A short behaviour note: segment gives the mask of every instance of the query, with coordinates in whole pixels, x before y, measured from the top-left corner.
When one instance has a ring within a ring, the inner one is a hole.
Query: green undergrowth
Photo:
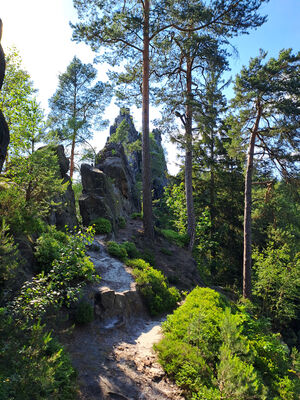
[[[40,266],[41,272],[34,276],[32,280],[25,282],[16,295],[7,306],[14,315],[16,319],[25,320],[37,320],[47,313],[48,309],[59,308],[62,306],[68,306],[77,300],[80,294],[81,288],[89,282],[93,282],[98,279],[94,266],[86,254],[86,246],[92,243],[94,231],[90,226],[86,232],[80,231],[73,233],[68,233],[58,232],[55,227],[49,227],[47,232],[43,233],[37,241],[35,251],[36,256]]]
[[[279,336],[271,332],[268,320],[256,318],[250,314],[245,306],[232,306],[225,297],[208,288],[196,288],[187,297],[185,303],[168,316],[167,320],[163,325],[164,338],[155,346],[161,364],[167,373],[185,392],[186,398],[196,400],[248,400],[252,399],[271,400],[297,400],[300,388],[296,369],[299,364],[299,356],[294,348],[290,358],[288,347],[281,342]]]
[[[162,273],[162,272],[152,267],[144,259],[133,259],[127,261],[127,265],[133,268],[133,273],[137,284],[151,315],[154,316],[170,310],[174,309],[181,296],[178,290],[174,287],[170,287],[168,286],[166,277]]]
[[[135,258],[140,256],[140,253],[133,242],[129,242],[127,241],[120,244],[116,242],[110,240],[107,244],[107,250],[109,254],[121,260],[121,261],[125,261],[128,258]]]
[[[162,313],[174,309],[181,297],[179,291],[174,287],[169,287],[166,277],[161,272],[150,265],[151,262],[152,266],[155,262],[153,254],[148,250],[141,252],[138,250],[133,242],[125,242],[120,244],[113,241],[107,242],[107,249],[108,253],[124,262],[133,269],[133,273],[140,292],[151,315],[154,316]]]
[[[95,232],[98,234],[106,234],[111,233],[112,229],[112,227],[111,223],[108,219],[101,217],[99,217],[92,221],[91,224],[95,228]]]
[[[189,240],[188,235],[182,234],[179,233],[171,229],[161,229],[160,232],[167,240],[175,244],[180,247],[184,247],[187,246]]]
[[[130,217],[133,219],[137,219],[141,220],[143,216],[142,217],[142,213],[135,212],[133,213],[132,213]]]
[[[9,314],[7,310],[2,308],[0,314],[0,398],[4,400],[31,400],[35,399],[46,400],[50,399],[65,400],[72,400],[76,398],[76,373],[72,366],[68,355],[62,346],[50,333],[45,331],[44,327],[38,321],[34,325],[22,324],[15,321]]]
[[[47,325],[43,323],[53,317],[60,308],[72,306],[77,303],[75,322],[82,324],[91,321],[93,317],[93,308],[82,301],[78,303],[82,288],[89,282],[98,281],[93,264],[86,255],[86,246],[92,244],[94,231],[91,226],[86,231],[68,232],[58,232],[54,226],[48,226],[35,243],[35,254],[40,271],[14,291],[9,291],[2,303],[4,307],[0,309],[0,398],[4,400],[30,400],[35,399],[46,400],[51,399],[72,400],[76,398],[76,375],[67,354],[63,348],[47,329]],[[3,275],[1,282],[9,279],[8,271],[11,264],[11,256],[15,257],[16,248],[13,244],[13,238],[9,236],[4,226],[0,248],[0,252],[4,254],[1,271]]]

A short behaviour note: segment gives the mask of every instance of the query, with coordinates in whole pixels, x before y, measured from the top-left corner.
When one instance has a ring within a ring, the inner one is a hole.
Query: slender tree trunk
[[[252,192],[253,159],[254,153],[255,142],[258,130],[260,120],[261,116],[261,108],[259,98],[256,105],[257,110],[257,114],[255,122],[251,132],[250,140],[248,150],[246,173],[245,183],[244,200],[244,244],[243,267],[243,298],[251,298],[251,293],[252,289],[251,282],[251,274],[252,252],[251,224]]]
[[[215,232],[215,218],[216,214],[215,207],[215,173],[214,169],[215,163],[215,147],[213,135],[215,133],[212,133],[212,135],[210,145],[210,157],[211,155],[210,164],[210,206],[209,204],[210,212],[210,220],[211,224],[210,231],[210,236],[211,240],[213,240]],[[214,247],[213,247],[211,251],[211,271],[214,276],[216,273],[216,262],[215,264],[216,251]]]
[[[72,180],[74,169],[74,162],[75,146],[76,136],[76,132],[74,132],[72,139],[71,151],[70,162],[70,179]]]
[[[149,69],[149,24],[150,4],[150,0],[144,0],[144,17],[143,40],[143,67],[142,106],[142,153],[143,157],[142,161],[143,199],[143,213],[144,233],[147,238],[151,240],[155,237],[154,236],[152,206],[152,193],[151,170],[150,150],[149,129],[149,76],[150,78]]]
[[[192,173],[192,158],[193,154],[192,149],[193,140],[192,133],[192,122],[193,114],[191,102],[192,98],[192,63],[190,59],[191,58],[187,58],[187,68],[186,83],[187,97],[186,112],[185,135],[185,190],[186,194],[187,214],[187,226],[189,238],[189,249],[192,250],[194,244],[195,238],[195,217],[193,196]]]

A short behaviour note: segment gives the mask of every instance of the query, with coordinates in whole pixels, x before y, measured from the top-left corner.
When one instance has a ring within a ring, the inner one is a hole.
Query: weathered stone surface
[[[98,217],[104,217],[110,219],[115,228],[119,216],[129,216],[131,213],[140,211],[141,207],[140,200],[140,195],[138,187],[141,186],[141,151],[129,151],[128,145],[142,139],[141,136],[136,130],[133,123],[128,109],[121,109],[120,114],[115,120],[114,124],[110,129],[110,135],[113,135],[124,120],[127,124],[128,133],[124,143],[107,142],[103,150],[98,153],[95,164],[95,168],[86,164],[82,164],[81,171],[83,193],[79,201],[82,218],[85,225],[89,224],[92,220]],[[153,163],[160,166],[161,176],[154,175],[153,180],[154,198],[158,198],[162,197],[164,188],[167,183],[166,173],[167,169],[163,151],[161,144],[161,133],[157,130],[153,132],[154,136],[153,147],[152,151]]]
[[[129,145],[139,140],[141,141],[141,136],[136,129],[133,122],[132,117],[130,114],[130,108],[121,108],[120,113],[115,119],[114,124],[110,128],[110,137],[115,133],[122,122],[125,121],[128,127],[128,132],[127,139]],[[128,161],[134,177],[137,178],[137,176],[141,174],[142,166],[142,156],[141,151],[134,151],[127,155]]]
[[[128,204],[124,205],[126,212],[132,212],[138,210],[140,207],[135,185],[136,181],[123,148],[121,144],[112,143],[108,143],[102,151],[98,154],[97,159],[97,168],[105,172],[105,174],[111,178],[115,186],[119,191],[121,195],[124,199],[129,200],[129,209],[126,209]]]
[[[108,180],[106,174],[102,171],[87,164],[81,164],[81,174],[83,190],[83,193],[94,193],[101,196],[103,193],[107,193],[110,189]]]
[[[0,109],[0,173],[2,170],[2,168],[6,157],[7,149],[10,139],[9,131],[8,126]]]
[[[113,186],[106,174],[102,171],[87,164],[82,164],[81,169],[81,175],[83,188],[83,192],[79,199],[79,203],[80,211],[84,225],[89,225],[95,218],[102,217],[109,219],[115,228],[117,216],[117,202]]]
[[[2,113],[0,109],[0,173],[2,170],[2,168],[6,157],[7,149],[10,139],[9,131],[8,126]],[[2,20],[0,18],[0,91],[1,89],[3,84],[5,73],[5,66],[6,68],[5,58],[2,46],[1,45],[2,31],[3,23],[2,25]]]
[[[97,290],[95,294],[95,314],[103,321],[111,321],[115,319],[116,324],[121,321],[125,323],[134,317],[145,314],[145,310],[143,305],[139,293],[135,289],[129,290],[122,292],[116,292],[108,288],[104,287]]]
[[[55,199],[59,206],[53,210],[49,217],[49,223],[55,225],[59,228],[63,228],[67,226],[71,229],[78,225],[76,214],[75,198],[71,180],[67,173],[69,169],[69,159],[65,156],[64,149],[63,145],[58,145],[53,148],[53,151],[57,154],[59,166],[60,173],[59,177],[62,179],[62,183],[68,183],[67,189],[63,195]]]
[[[90,224],[92,220],[98,217],[108,218],[112,223],[115,229],[119,216],[125,216],[139,210],[139,203],[135,188],[135,182],[133,177],[122,145],[109,143],[97,157],[97,163],[95,168],[87,164],[82,164],[81,169],[81,175],[83,188],[83,192],[79,200],[80,210],[83,220],[84,225]]]

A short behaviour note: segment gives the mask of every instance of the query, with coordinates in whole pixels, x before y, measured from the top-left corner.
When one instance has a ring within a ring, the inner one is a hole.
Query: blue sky
[[[58,81],[58,74],[64,72],[75,54],[85,63],[93,61],[93,54],[88,47],[83,44],[79,45],[71,42],[72,31],[68,24],[70,20],[75,21],[76,15],[72,0],[0,0],[0,16],[4,24],[4,29],[2,41],[4,50],[13,44],[19,49],[24,63],[24,68],[28,70],[38,91],[38,98],[43,108],[47,109],[49,99],[56,89]],[[260,47],[268,52],[269,56],[276,57],[281,49],[291,47],[296,52],[300,50],[300,0],[272,0],[261,7],[261,14],[268,14],[268,22],[256,30],[252,30],[249,35],[245,35],[232,40],[232,44],[238,49],[239,56],[231,59],[232,76],[239,72],[242,66],[248,64],[250,57],[257,57]],[[104,145],[107,132],[96,135],[95,144],[99,150]],[[118,107],[112,106],[108,109],[106,117],[112,122],[118,113]],[[133,110],[137,129],[140,129],[141,121],[139,110]],[[152,110],[152,118],[158,118],[156,111]],[[102,73],[98,79],[105,80],[106,76]]]

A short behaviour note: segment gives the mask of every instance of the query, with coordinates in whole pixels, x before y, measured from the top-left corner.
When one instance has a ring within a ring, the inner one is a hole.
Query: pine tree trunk
[[[150,151],[149,128],[149,24],[150,4],[150,0],[144,0],[144,18],[143,41],[143,75],[142,98],[142,153],[143,157],[142,161],[143,199],[143,212],[144,234],[148,239],[152,240],[154,236],[152,208],[152,194],[151,171]]]
[[[193,155],[192,148],[193,141],[192,132],[192,121],[193,115],[191,102],[192,98],[192,67],[190,59],[188,57],[187,62],[187,76],[186,80],[187,88],[186,86],[187,92],[186,117],[185,130],[185,190],[186,194],[187,214],[187,227],[189,238],[189,249],[192,250],[194,244],[195,238],[195,220],[194,205],[193,196],[192,173],[192,159]]]
[[[261,116],[261,108],[259,100],[257,100],[257,113],[256,120],[251,132],[250,140],[248,150],[246,173],[245,183],[244,200],[244,244],[243,267],[243,297],[250,299],[252,290],[251,280],[252,248],[251,225],[252,221],[251,217],[252,199],[252,184],[253,166],[253,162],[255,142],[257,135],[260,120]]]

